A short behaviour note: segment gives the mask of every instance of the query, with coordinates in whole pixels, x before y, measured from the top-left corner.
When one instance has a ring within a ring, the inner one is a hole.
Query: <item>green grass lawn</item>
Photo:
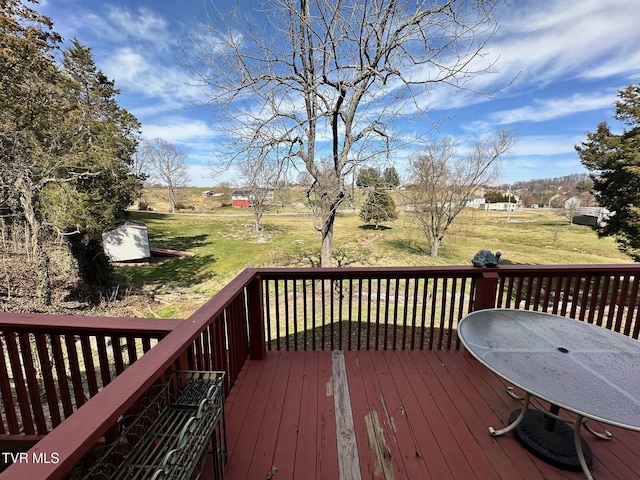
[[[334,237],[335,264],[364,266],[469,265],[474,254],[482,248],[502,252],[502,262],[516,264],[560,264],[629,263],[631,259],[619,252],[612,238],[599,239],[589,227],[571,225],[567,219],[547,210],[530,210],[512,213],[509,220],[505,212],[489,212],[467,209],[457,218],[441,246],[439,259],[428,257],[425,238],[410,214],[400,213],[399,219],[378,230],[362,224],[357,211],[341,212],[337,218]],[[253,218],[249,210],[217,209],[220,215],[178,213],[173,215],[151,212],[132,212],[132,218],[147,223],[151,243],[155,246],[192,252],[192,258],[170,260],[165,263],[123,268],[118,271],[135,285],[153,285],[160,290],[185,289],[208,296],[213,295],[244,268],[267,266],[311,266],[319,261],[320,235],[313,227],[313,217],[303,212],[267,216],[263,218],[264,231],[261,237],[253,232]],[[180,312],[180,306],[175,306],[171,313]]]

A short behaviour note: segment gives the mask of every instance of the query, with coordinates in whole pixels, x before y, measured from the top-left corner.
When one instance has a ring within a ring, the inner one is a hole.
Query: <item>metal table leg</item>
[[[492,436],[496,437],[512,431],[519,426],[524,418],[529,406],[531,394],[526,391],[523,400],[523,407],[520,412],[517,418],[511,423],[502,429],[496,430],[492,427],[489,427],[489,431]]]

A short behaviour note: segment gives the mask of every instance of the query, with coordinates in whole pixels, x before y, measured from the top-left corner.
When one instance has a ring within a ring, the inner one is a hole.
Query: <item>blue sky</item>
[[[640,0],[508,0],[497,12],[500,29],[487,50],[497,60],[497,73],[476,78],[474,87],[490,90],[515,78],[512,83],[489,98],[437,89],[430,94],[431,118],[444,119],[438,134],[456,137],[462,144],[483,133],[503,129],[512,129],[519,139],[512,157],[504,164],[501,182],[553,177],[585,172],[573,147],[584,140],[586,131],[594,131],[598,123],[606,120],[616,127],[612,117],[617,91],[640,79]],[[189,74],[177,61],[180,43],[188,43],[190,34],[200,30],[208,0],[41,0],[36,9],[52,18],[56,30],[67,40],[75,36],[82,44],[91,48],[97,65],[120,89],[119,103],[141,121],[143,138],[162,137],[187,154],[191,184],[195,186],[210,186],[225,180],[242,183],[232,171],[213,179],[210,166],[219,147],[220,131],[208,109],[194,106],[203,101],[200,91],[188,85]],[[399,172],[404,173],[410,151],[397,151],[394,162]]]

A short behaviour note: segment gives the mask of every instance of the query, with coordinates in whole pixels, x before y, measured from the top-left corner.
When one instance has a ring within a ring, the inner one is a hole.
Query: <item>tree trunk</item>
[[[42,305],[47,306],[51,304],[51,291],[49,265],[49,258],[44,246],[44,241],[42,238],[42,228],[34,207],[34,195],[33,190],[30,185],[26,185],[24,179],[19,178],[16,184],[16,188],[20,193],[20,201],[24,216],[28,223],[30,234],[30,242],[29,249],[36,267],[37,281],[37,296]]]
[[[169,185],[168,188],[168,204],[169,202],[168,209],[169,213],[175,213],[176,205],[176,198],[175,191],[173,187],[174,186]]]
[[[335,215],[330,215],[330,218],[325,219],[322,231],[321,256],[321,267],[332,267],[332,253],[333,233],[333,229],[334,225]]]
[[[49,264],[49,258],[46,251],[42,245],[38,244],[36,248],[35,258],[37,274],[37,297],[43,306],[47,306],[51,305],[51,288]]]
[[[431,246],[430,251],[430,255],[433,259],[438,257],[438,252],[441,241],[441,239],[437,238],[435,238]]]
[[[333,239],[333,233],[336,215],[338,209],[345,197],[344,192],[340,191],[335,195],[330,196],[328,195],[323,199],[322,210],[322,227],[320,231],[322,236],[321,242],[321,267],[332,267],[332,261]]]

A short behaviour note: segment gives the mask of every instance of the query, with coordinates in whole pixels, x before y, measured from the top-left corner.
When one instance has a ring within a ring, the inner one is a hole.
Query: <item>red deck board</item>
[[[364,418],[372,410],[377,410],[387,444],[392,456],[394,480],[409,479],[492,479],[576,480],[585,478],[582,472],[567,472],[547,464],[528,453],[510,433],[495,439],[488,434],[487,426],[502,427],[511,411],[519,407],[520,403],[506,394],[506,383],[467,354],[455,351],[361,351],[344,352],[362,475],[363,479],[384,479],[382,475],[375,475]],[[227,427],[229,460],[226,471],[227,480],[266,478],[272,465],[275,469],[273,479],[338,479],[338,468],[334,400],[327,386],[332,374],[330,351],[316,352],[268,352],[265,360],[248,362],[227,399]],[[587,432],[583,434],[594,454],[593,474],[596,479],[637,479],[640,466],[640,433],[607,426],[615,435],[611,441],[597,440]]]
[[[243,399],[238,399],[227,416],[228,448],[228,456],[235,461],[229,463],[226,471],[228,478],[247,479],[247,467],[251,465],[261,425],[264,418],[271,392],[271,388],[276,377],[276,369],[280,355],[268,355],[264,361],[264,365],[258,366],[260,370],[255,386],[251,385],[245,381],[244,386],[250,388],[248,403]],[[247,408],[239,408],[241,404]]]
[[[490,419],[496,414],[486,402],[477,401],[478,395],[493,393],[494,389],[485,389],[490,379],[475,374],[468,377],[465,373],[469,359],[466,359],[464,354],[460,353],[456,355],[447,354],[440,360],[446,364],[446,369],[451,376],[451,380],[443,380],[443,385],[456,400],[457,411],[464,420],[483,454],[496,472],[505,471],[511,471],[513,479],[528,479],[526,472],[519,472],[517,468],[523,465],[516,462],[528,461],[527,454],[518,450],[514,459],[509,450],[511,442],[506,443],[501,439],[496,439],[490,436],[488,429],[489,425],[498,425],[498,415],[493,423],[488,424],[486,419]],[[506,395],[506,389],[503,395],[515,404],[509,408],[509,412],[515,408],[517,402]],[[499,382],[494,382],[498,389],[502,388]],[[481,390],[476,389],[476,386],[481,386]],[[496,395],[489,395],[494,400]]]
[[[431,478],[435,480],[451,477],[451,473],[447,464],[446,457],[439,444],[438,432],[434,430],[429,421],[429,414],[424,412],[422,406],[422,399],[420,395],[420,389],[415,390],[411,378],[396,352],[390,352],[384,356],[387,366],[394,380],[398,394],[401,399],[403,411],[403,417],[415,445],[417,454],[427,469],[427,474],[424,478]]]
[[[421,450],[421,445],[414,432],[415,426],[411,423],[403,398],[408,395],[401,395],[399,391],[406,387],[406,382],[397,382],[402,379],[392,371],[391,366],[397,358],[394,352],[383,352],[385,362],[376,362],[370,352],[362,352],[365,359],[370,365],[371,370],[376,373],[380,390],[379,398],[384,398],[384,406],[393,422],[393,428],[390,432],[391,436],[390,440],[393,444],[397,444],[398,450],[398,456],[397,460],[401,465],[407,478],[413,478],[428,479],[432,478],[425,463],[425,457]]]
[[[376,370],[371,361],[367,351],[345,352],[345,361],[350,391],[356,436],[360,458],[361,472],[364,478],[384,478],[379,461],[377,465],[369,444],[369,436],[367,432],[366,417],[370,415],[376,415],[383,433],[384,443],[387,447],[390,454],[391,462],[387,467],[395,473],[396,478],[403,473],[401,462],[398,462],[400,455],[399,447],[395,441],[392,425],[392,419],[387,416],[387,408],[383,394],[378,383],[378,376],[381,372]]]
[[[290,435],[291,429],[288,420],[297,418],[296,411],[300,411],[300,403],[296,404],[294,410],[284,411],[285,404],[290,392],[287,391],[293,352],[283,352],[278,358],[275,374],[269,393],[266,397],[267,402],[257,438],[255,447],[246,479],[266,478],[273,471],[274,463],[275,449],[279,440],[280,426],[283,425],[283,433],[288,425]],[[256,411],[261,406],[261,402],[256,402]],[[260,395],[259,391],[256,396]]]
[[[296,444],[283,445],[284,448],[295,451],[295,462],[293,468],[293,476],[286,477],[283,470],[282,474],[284,478],[304,478],[310,472],[316,472],[318,452],[317,445],[318,411],[318,400],[320,393],[324,391],[326,397],[326,386],[320,384],[318,369],[319,364],[317,358],[320,352],[308,352],[304,357],[304,361],[297,360],[295,364],[303,364],[304,368],[303,372],[299,421]]]
[[[417,397],[421,399],[422,414],[427,418],[432,430],[436,434],[440,448],[444,455],[446,463],[450,471],[450,478],[477,479],[472,466],[467,459],[462,445],[458,442],[456,428],[450,417],[450,400],[443,391],[437,377],[438,373],[426,362],[407,351],[399,351],[397,353],[406,371],[410,383]]]
[[[273,456],[272,466],[276,469],[277,474],[287,478],[294,478],[297,451],[291,447],[297,445],[300,427],[301,418],[308,413],[309,407],[302,397],[305,363],[305,359],[295,354],[292,359],[287,383],[284,388],[286,389],[286,396],[282,404],[283,408],[281,422],[278,428],[277,444]]]

